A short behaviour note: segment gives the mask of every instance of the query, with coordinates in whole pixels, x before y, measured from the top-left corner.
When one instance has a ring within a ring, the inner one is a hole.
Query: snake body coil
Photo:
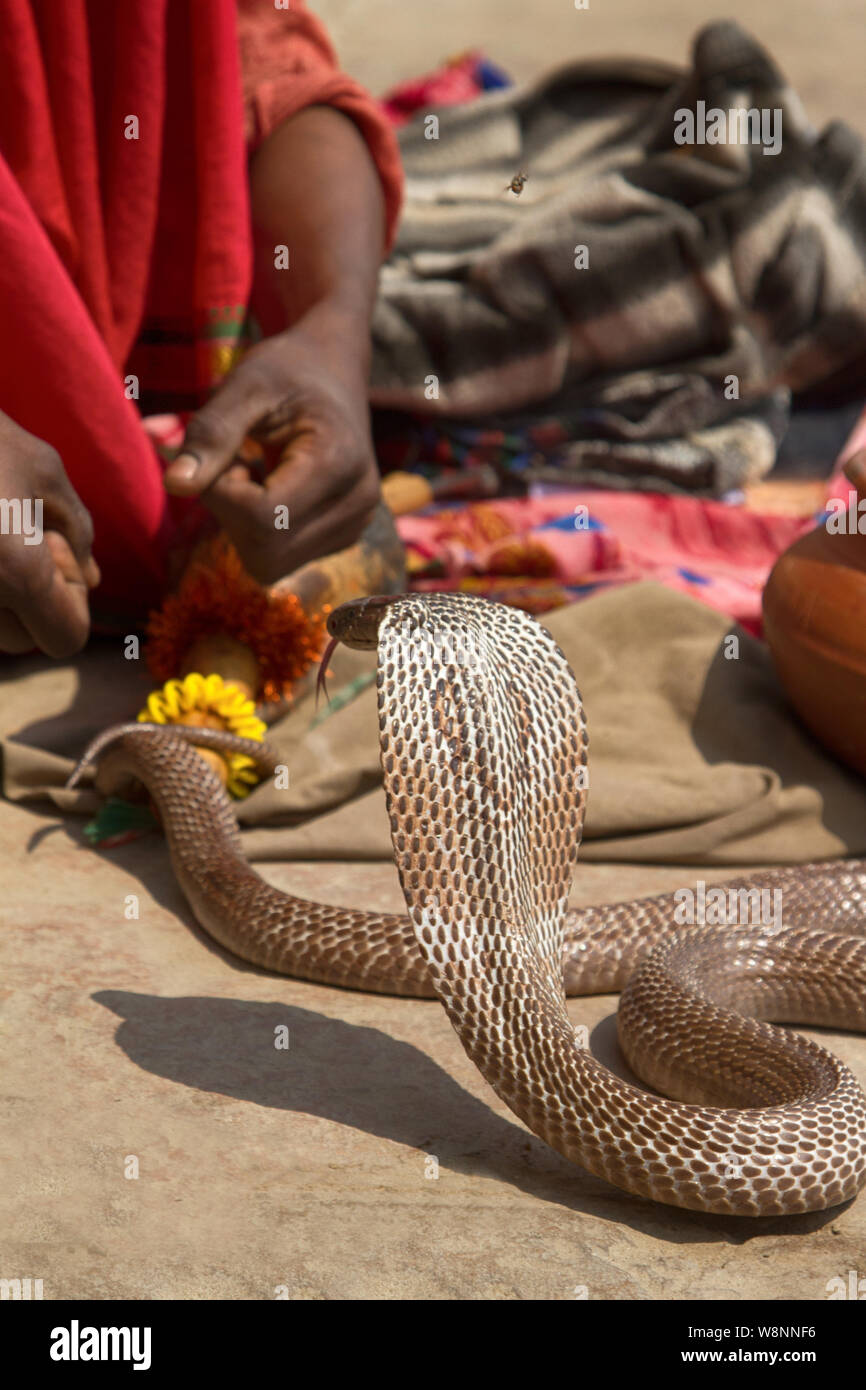
[[[470,1058],[510,1109],[558,1152],[627,1191],[665,1203],[713,1213],[768,1215],[825,1209],[852,1197],[866,1180],[866,1100],[850,1071],[828,1051],[768,1019],[866,1031],[866,863],[817,864],[777,870],[724,887],[780,889],[785,926],[675,927],[672,896],[570,912],[566,908],[584,817],[587,741],[580,694],[564,656],[546,630],[523,612],[469,596],[430,594],[355,601],[331,614],[329,630],[350,645],[377,648],[380,750],[393,847],[409,917],[310,904],[274,889],[244,860],[230,800],[190,743],[244,751],[267,765],[268,750],[220,731],[130,724],[108,730],[91,744],[70,781],[106,751],[148,787],[161,813],[177,878],[200,924],[228,949],[257,965],[300,978],[384,993],[439,997]],[[583,1047],[565,1009],[565,995],[620,990],[619,1041],[633,1070],[666,1097],[652,1095],[615,1077]]]

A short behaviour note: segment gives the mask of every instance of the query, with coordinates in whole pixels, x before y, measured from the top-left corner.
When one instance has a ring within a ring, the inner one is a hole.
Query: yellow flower
[[[256,716],[254,702],[238,687],[215,674],[205,677],[197,673],[192,673],[181,679],[171,679],[148,696],[146,706],[137,716],[138,721],[162,724],[184,724],[199,723],[222,728],[248,739],[262,742],[267,726]],[[235,797],[245,797],[259,779],[252,759],[242,754],[226,753],[222,755],[227,766],[227,790]],[[190,715],[203,716],[192,720]]]

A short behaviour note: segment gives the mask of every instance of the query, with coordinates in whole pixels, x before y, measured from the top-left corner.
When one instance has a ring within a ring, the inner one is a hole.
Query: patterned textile
[[[670,495],[557,490],[545,496],[475,504],[457,509],[446,507],[398,519],[398,529],[407,549],[413,589],[458,589],[482,594],[540,614],[602,589],[650,578],[732,616],[751,632],[760,633],[761,593],[770,569],[780,552],[814,524],[811,518],[759,514],[718,502]]]
[[[779,390],[752,404],[748,413],[703,429],[691,429],[680,437],[619,441],[585,437],[598,426],[604,412],[597,406],[583,408],[576,404],[548,414],[549,407],[502,416],[493,414],[476,423],[388,412],[374,412],[374,430],[379,460],[387,470],[395,468],[430,474],[444,469],[492,466],[500,476],[504,491],[523,492],[530,484],[572,481],[585,485],[635,491],[687,491],[700,495],[718,495],[741,487],[769,472],[789,419],[789,394]],[[681,406],[698,385],[698,379],[681,385]]]
[[[565,481],[716,495],[758,480],[771,469],[787,415],[789,394],[856,370],[866,356],[866,164],[861,138],[839,122],[815,133],[769,56],[734,23],[717,23],[698,33],[690,71],[651,61],[588,61],[566,64],[526,87],[495,92],[438,112],[438,131],[424,111],[399,131],[408,195],[395,249],[385,268],[374,323],[373,403],[415,416],[406,447],[417,464],[499,450],[504,468],[522,472],[524,482],[557,474]],[[732,121],[725,143],[678,144],[679,111],[755,109],[782,123],[780,145],[740,142],[741,129]],[[518,170],[528,175],[520,196],[505,189]]]

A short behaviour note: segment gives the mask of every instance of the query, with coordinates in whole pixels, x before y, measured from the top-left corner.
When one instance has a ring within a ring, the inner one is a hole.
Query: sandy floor
[[[44,1279],[45,1298],[271,1298],[284,1285],[292,1298],[573,1298],[582,1286],[590,1298],[822,1299],[827,1281],[863,1263],[866,1204],[825,1215],[759,1223],[673,1212],[627,1197],[561,1160],[510,1116],[468,1061],[438,1004],[364,996],[268,976],[227,957],[197,931],[167,868],[165,846],[157,837],[99,857],[81,845],[79,821],[68,826],[0,803],[0,851],[4,864],[4,964],[2,1275]],[[394,871],[383,865],[266,866],[266,876],[284,888],[341,903],[397,910],[401,899]],[[583,866],[579,897],[599,901],[677,885],[677,871]],[[588,1025],[593,1054],[627,1076],[616,1046],[613,998],[571,1001],[572,1021]],[[866,1079],[866,1044],[834,1035],[827,1042]],[[140,895],[140,919],[124,920],[129,893]],[[288,1050],[274,1048],[275,1029],[288,1028]],[[136,1159],[138,1178],[125,1176]]]
[[[631,1199],[563,1162],[508,1115],[467,1060],[438,1004],[362,996],[266,976],[227,957],[194,928],[157,837],[99,857],[84,847],[80,823],[0,802],[4,1034],[0,1277],[43,1278],[45,1298],[272,1298],[284,1287],[292,1298],[824,1299],[828,1280],[863,1266],[866,1202],[832,1214],[758,1224],[677,1213]],[[593,0],[590,12],[576,12],[569,0],[435,0],[319,0],[347,67],[377,90],[476,44],[521,78],[566,55],[628,49],[681,60],[701,12],[694,5]],[[866,103],[859,60],[862,7],[849,0],[822,6],[735,1],[727,6],[773,48],[818,122],[839,115],[866,129]],[[287,889],[357,906],[400,907],[395,871],[382,865],[266,865],[266,876]],[[678,885],[677,870],[584,865],[577,888],[582,901],[611,900]],[[595,1054],[625,1075],[616,1048],[612,998],[572,1002],[573,1020],[588,1025]],[[34,687],[19,684],[0,697],[0,727],[11,734],[29,723]],[[78,676],[57,668],[41,676],[40,694],[59,715],[75,698]],[[92,693],[95,721],[135,707],[136,695],[119,687]],[[827,1039],[866,1082],[866,1044],[849,1037]],[[124,903],[131,892],[140,895],[140,920],[125,920]],[[279,1027],[288,1028],[288,1050],[273,1046]]]
[[[674,1212],[625,1196],[560,1159],[512,1118],[470,1064],[437,1003],[366,996],[270,976],[227,956],[196,928],[171,873],[164,843],[158,835],[100,854],[85,845],[82,819],[0,801],[2,1067],[0,1277],[43,1279],[45,1298],[272,1298],[282,1288],[293,1298],[572,1298],[581,1289],[591,1298],[825,1298],[828,1281],[860,1267],[866,1234],[866,1203],[812,1217],[757,1223]],[[83,741],[70,722],[103,729],[139,706],[142,675],[98,645],[72,666],[51,666],[34,658],[12,662],[0,707],[0,732],[72,755]],[[389,864],[260,864],[269,879],[304,896],[387,911],[402,906],[395,870]],[[582,864],[575,901],[617,900],[694,881],[695,870]],[[572,1021],[587,1026],[594,1055],[627,1076],[616,1046],[614,998],[602,997],[570,1002]],[[828,1041],[866,1081],[866,1039],[832,1035]],[[138,895],[138,918],[128,918],[130,894]],[[277,1030],[286,1030],[288,1048],[276,1048]]]
[[[866,91],[862,78],[864,50],[863,9],[860,0],[824,0],[820,5],[803,0],[726,0],[725,5],[678,0],[588,0],[589,8],[579,11],[571,0],[311,0],[308,6],[326,20],[344,67],[378,94],[395,82],[431,69],[454,54],[470,48],[479,48],[518,80],[528,79],[547,66],[574,58],[625,53],[685,64],[693,35],[702,25],[719,19],[737,20],[765,45],[800,96],[816,126],[840,118],[866,133]]]

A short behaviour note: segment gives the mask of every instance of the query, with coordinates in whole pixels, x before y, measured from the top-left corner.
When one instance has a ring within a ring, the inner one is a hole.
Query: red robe
[[[0,410],[58,450],[74,487],[92,514],[96,531],[95,554],[104,576],[96,607],[129,614],[142,612],[160,594],[174,520],[155,451],[141,427],[140,410],[152,399],[179,409],[199,404],[227,371],[244,339],[253,270],[247,171],[247,156],[279,122],[312,104],[334,106],[357,122],[381,174],[391,239],[399,207],[401,180],[396,140],[380,107],[339,68],[322,26],[295,0],[284,10],[262,0],[2,0],[0,24]]]

